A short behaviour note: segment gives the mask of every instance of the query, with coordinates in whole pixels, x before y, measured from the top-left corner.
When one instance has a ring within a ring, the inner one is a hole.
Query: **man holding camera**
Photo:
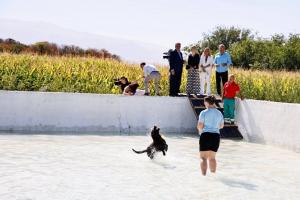
[[[181,45],[180,43],[176,43],[175,46],[175,50],[173,50],[170,54],[169,60],[170,70],[170,86],[169,95],[172,96],[178,96],[178,93],[180,93],[180,88],[181,82],[182,72],[184,61],[181,51]]]
[[[232,63],[231,58],[229,53],[225,51],[225,46],[224,44],[220,44],[219,47],[219,53],[216,54],[215,58],[214,63],[216,67],[216,84],[217,92],[221,97],[221,80],[222,82],[222,89],[224,85],[228,80],[228,67],[233,64]]]

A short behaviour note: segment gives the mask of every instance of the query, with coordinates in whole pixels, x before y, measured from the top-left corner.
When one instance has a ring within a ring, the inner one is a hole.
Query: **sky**
[[[224,0],[205,1],[201,0],[102,0],[25,0],[0,0],[0,18],[45,22],[54,24],[62,27],[84,32],[93,33],[110,36],[146,42],[166,46],[173,46],[175,42],[179,41],[186,45],[193,43],[201,39],[204,32],[208,32],[218,25],[227,26],[233,25],[242,28],[248,28],[264,37],[269,37],[275,33],[300,33],[300,1],[296,0]]]

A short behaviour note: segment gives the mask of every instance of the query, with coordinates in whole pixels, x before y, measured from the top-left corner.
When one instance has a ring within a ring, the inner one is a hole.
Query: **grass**
[[[96,93],[105,94],[109,93],[115,94],[119,94],[119,88],[113,85],[113,79],[118,77],[125,76],[131,80],[135,80],[139,79],[140,87],[143,88],[143,80],[138,78],[142,77],[142,72],[138,65],[124,63],[108,59],[104,60],[93,58],[65,57],[58,57],[40,56],[24,54],[20,55],[4,54],[0,54],[0,90],[7,90],[38,91],[67,92]],[[300,103],[300,72],[272,71],[249,71],[233,68],[229,72],[236,74],[237,80],[241,87],[242,91],[246,98],[283,102]],[[159,68],[162,75],[161,86],[162,95],[168,95],[168,68],[164,67]],[[186,78],[186,72],[184,72],[182,82],[181,91],[185,92]],[[215,92],[215,78],[213,74],[212,79],[212,91]]]

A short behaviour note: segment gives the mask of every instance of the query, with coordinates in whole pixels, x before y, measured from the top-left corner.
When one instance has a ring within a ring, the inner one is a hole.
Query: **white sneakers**
[[[230,124],[231,122],[232,121],[228,118],[224,118],[224,123],[226,124]]]
[[[227,124],[234,124],[235,122],[235,120],[234,119],[224,118],[224,123]]]

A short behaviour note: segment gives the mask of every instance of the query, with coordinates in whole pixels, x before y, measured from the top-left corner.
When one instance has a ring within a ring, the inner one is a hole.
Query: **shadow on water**
[[[155,159],[156,158],[154,158],[152,163],[159,166],[163,167],[165,169],[172,170],[176,168],[176,166],[174,165],[168,164],[170,163],[165,163]]]
[[[247,182],[239,180],[229,179],[231,178],[219,178],[220,181],[224,184],[230,187],[238,188],[242,188],[248,190],[255,191],[257,187],[257,185]]]

